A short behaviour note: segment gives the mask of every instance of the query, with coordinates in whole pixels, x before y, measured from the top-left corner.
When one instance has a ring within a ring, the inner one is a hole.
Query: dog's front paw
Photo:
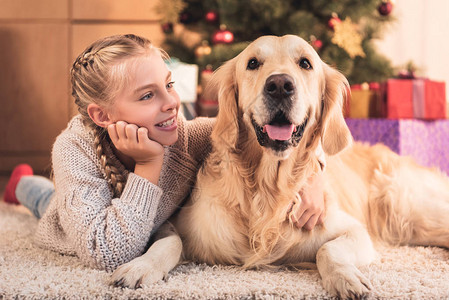
[[[345,265],[338,268],[333,272],[322,277],[323,283],[324,288],[330,293],[343,299],[360,299],[366,296],[372,288],[370,281],[354,266],[349,265]]]
[[[111,276],[110,283],[115,286],[119,287],[138,288],[152,284],[158,281],[163,279],[166,275],[162,269],[152,262],[144,258],[146,257],[139,257],[117,268]]]

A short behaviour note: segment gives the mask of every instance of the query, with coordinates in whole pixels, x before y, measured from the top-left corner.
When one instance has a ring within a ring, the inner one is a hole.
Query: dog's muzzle
[[[286,74],[276,74],[268,77],[265,83],[264,90],[264,104],[269,115],[264,118],[270,121],[265,124],[258,124],[252,117],[252,124],[255,130],[257,139],[260,145],[264,147],[270,148],[276,152],[282,152],[293,146],[297,146],[302,137],[308,120],[307,119],[301,124],[294,124],[289,116],[296,96],[296,89],[293,78]]]

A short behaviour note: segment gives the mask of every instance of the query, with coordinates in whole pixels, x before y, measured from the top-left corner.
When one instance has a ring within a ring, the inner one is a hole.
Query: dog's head
[[[236,57],[225,64],[215,73],[212,81],[217,87],[219,103],[219,112],[213,138],[225,142],[229,148],[235,147],[243,125],[249,137],[257,141],[263,149],[281,158],[286,158],[301,141],[321,138],[324,151],[330,155],[337,153],[350,143],[351,136],[342,115],[342,107],[348,84],[346,79],[342,74],[325,64],[311,46],[299,37],[290,35],[280,37],[264,36],[254,41]]]

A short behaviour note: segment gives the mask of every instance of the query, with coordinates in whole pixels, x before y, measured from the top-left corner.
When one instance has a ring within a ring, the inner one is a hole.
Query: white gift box
[[[186,103],[194,103],[197,99],[198,72],[198,65],[192,64],[183,63],[178,58],[172,58],[166,62],[167,66],[172,73],[172,79],[175,83],[174,85],[175,89],[180,96],[181,102]]]

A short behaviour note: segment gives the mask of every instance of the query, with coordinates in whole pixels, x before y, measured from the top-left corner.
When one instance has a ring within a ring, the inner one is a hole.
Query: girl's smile
[[[175,115],[164,121],[155,125],[157,127],[159,127],[159,130],[170,131],[176,130],[177,128],[177,112],[175,109]]]

